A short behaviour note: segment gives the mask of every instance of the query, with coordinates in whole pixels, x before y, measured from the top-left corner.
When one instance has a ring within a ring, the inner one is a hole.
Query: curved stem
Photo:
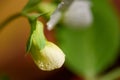
[[[106,75],[101,78],[100,80],[114,80],[120,77],[120,68],[118,68],[110,72]]]
[[[4,22],[0,24],[0,30],[1,30],[9,23],[13,20],[21,16],[21,13],[17,13],[7,18]]]

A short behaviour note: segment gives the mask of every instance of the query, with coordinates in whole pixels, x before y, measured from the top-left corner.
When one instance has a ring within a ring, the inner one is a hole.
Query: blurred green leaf
[[[66,58],[67,58],[66,62],[66,66],[76,73],[81,74],[88,77],[94,76],[106,69],[111,64],[112,64],[115,59],[117,55],[118,43],[119,39],[118,38],[119,34],[118,27],[118,22],[113,10],[109,4],[104,0],[103,1],[99,0],[93,0],[93,10],[92,8],[94,18],[94,22],[93,24],[90,28],[82,30],[78,30],[70,29],[69,26],[67,27],[61,24],[56,30],[57,35],[56,36],[58,40],[59,45],[63,50],[66,54]]]

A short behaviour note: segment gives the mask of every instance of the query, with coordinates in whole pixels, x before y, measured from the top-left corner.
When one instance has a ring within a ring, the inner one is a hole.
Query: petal
[[[35,62],[40,69],[45,71],[49,71],[60,68],[63,64],[65,60],[65,56],[61,49],[54,44],[50,42],[47,42],[46,46],[45,47],[45,48],[40,51],[35,51],[38,52],[33,54],[37,54],[33,56],[33,58]]]

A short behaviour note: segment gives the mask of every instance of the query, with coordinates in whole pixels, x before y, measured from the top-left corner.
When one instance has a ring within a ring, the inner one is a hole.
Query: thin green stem
[[[21,16],[21,13],[17,13],[7,18],[4,22],[0,24],[0,30],[1,30],[9,23],[13,20]]]
[[[95,77],[86,77],[85,80],[99,80]]]
[[[120,68],[118,68],[110,72],[106,75],[99,79],[102,80],[115,80],[120,77]]]

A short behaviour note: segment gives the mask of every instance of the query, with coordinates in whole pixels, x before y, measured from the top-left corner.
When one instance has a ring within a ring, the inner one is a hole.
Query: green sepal
[[[32,36],[30,35],[26,45],[26,52],[29,53],[32,45]]]
[[[40,49],[44,48],[46,41],[43,30],[43,24],[39,21],[36,19],[41,15],[39,14],[30,14],[32,15],[28,15],[29,22],[31,26],[30,29],[31,27],[30,34],[29,39],[28,39],[26,51],[27,53],[30,52],[31,46],[36,44],[37,48]],[[33,39],[35,42],[35,44],[33,44]]]
[[[40,21],[36,21],[36,27],[32,34],[32,40],[33,44],[37,49],[41,50],[45,47],[46,43],[46,39],[44,35],[43,29],[43,25]]]
[[[29,22],[31,26],[30,29],[30,35],[28,41],[27,42],[26,51],[28,54],[30,50],[32,45],[32,37],[33,31],[34,31],[36,27],[34,26],[36,26],[36,22],[37,18],[36,19],[34,18],[29,18]]]

